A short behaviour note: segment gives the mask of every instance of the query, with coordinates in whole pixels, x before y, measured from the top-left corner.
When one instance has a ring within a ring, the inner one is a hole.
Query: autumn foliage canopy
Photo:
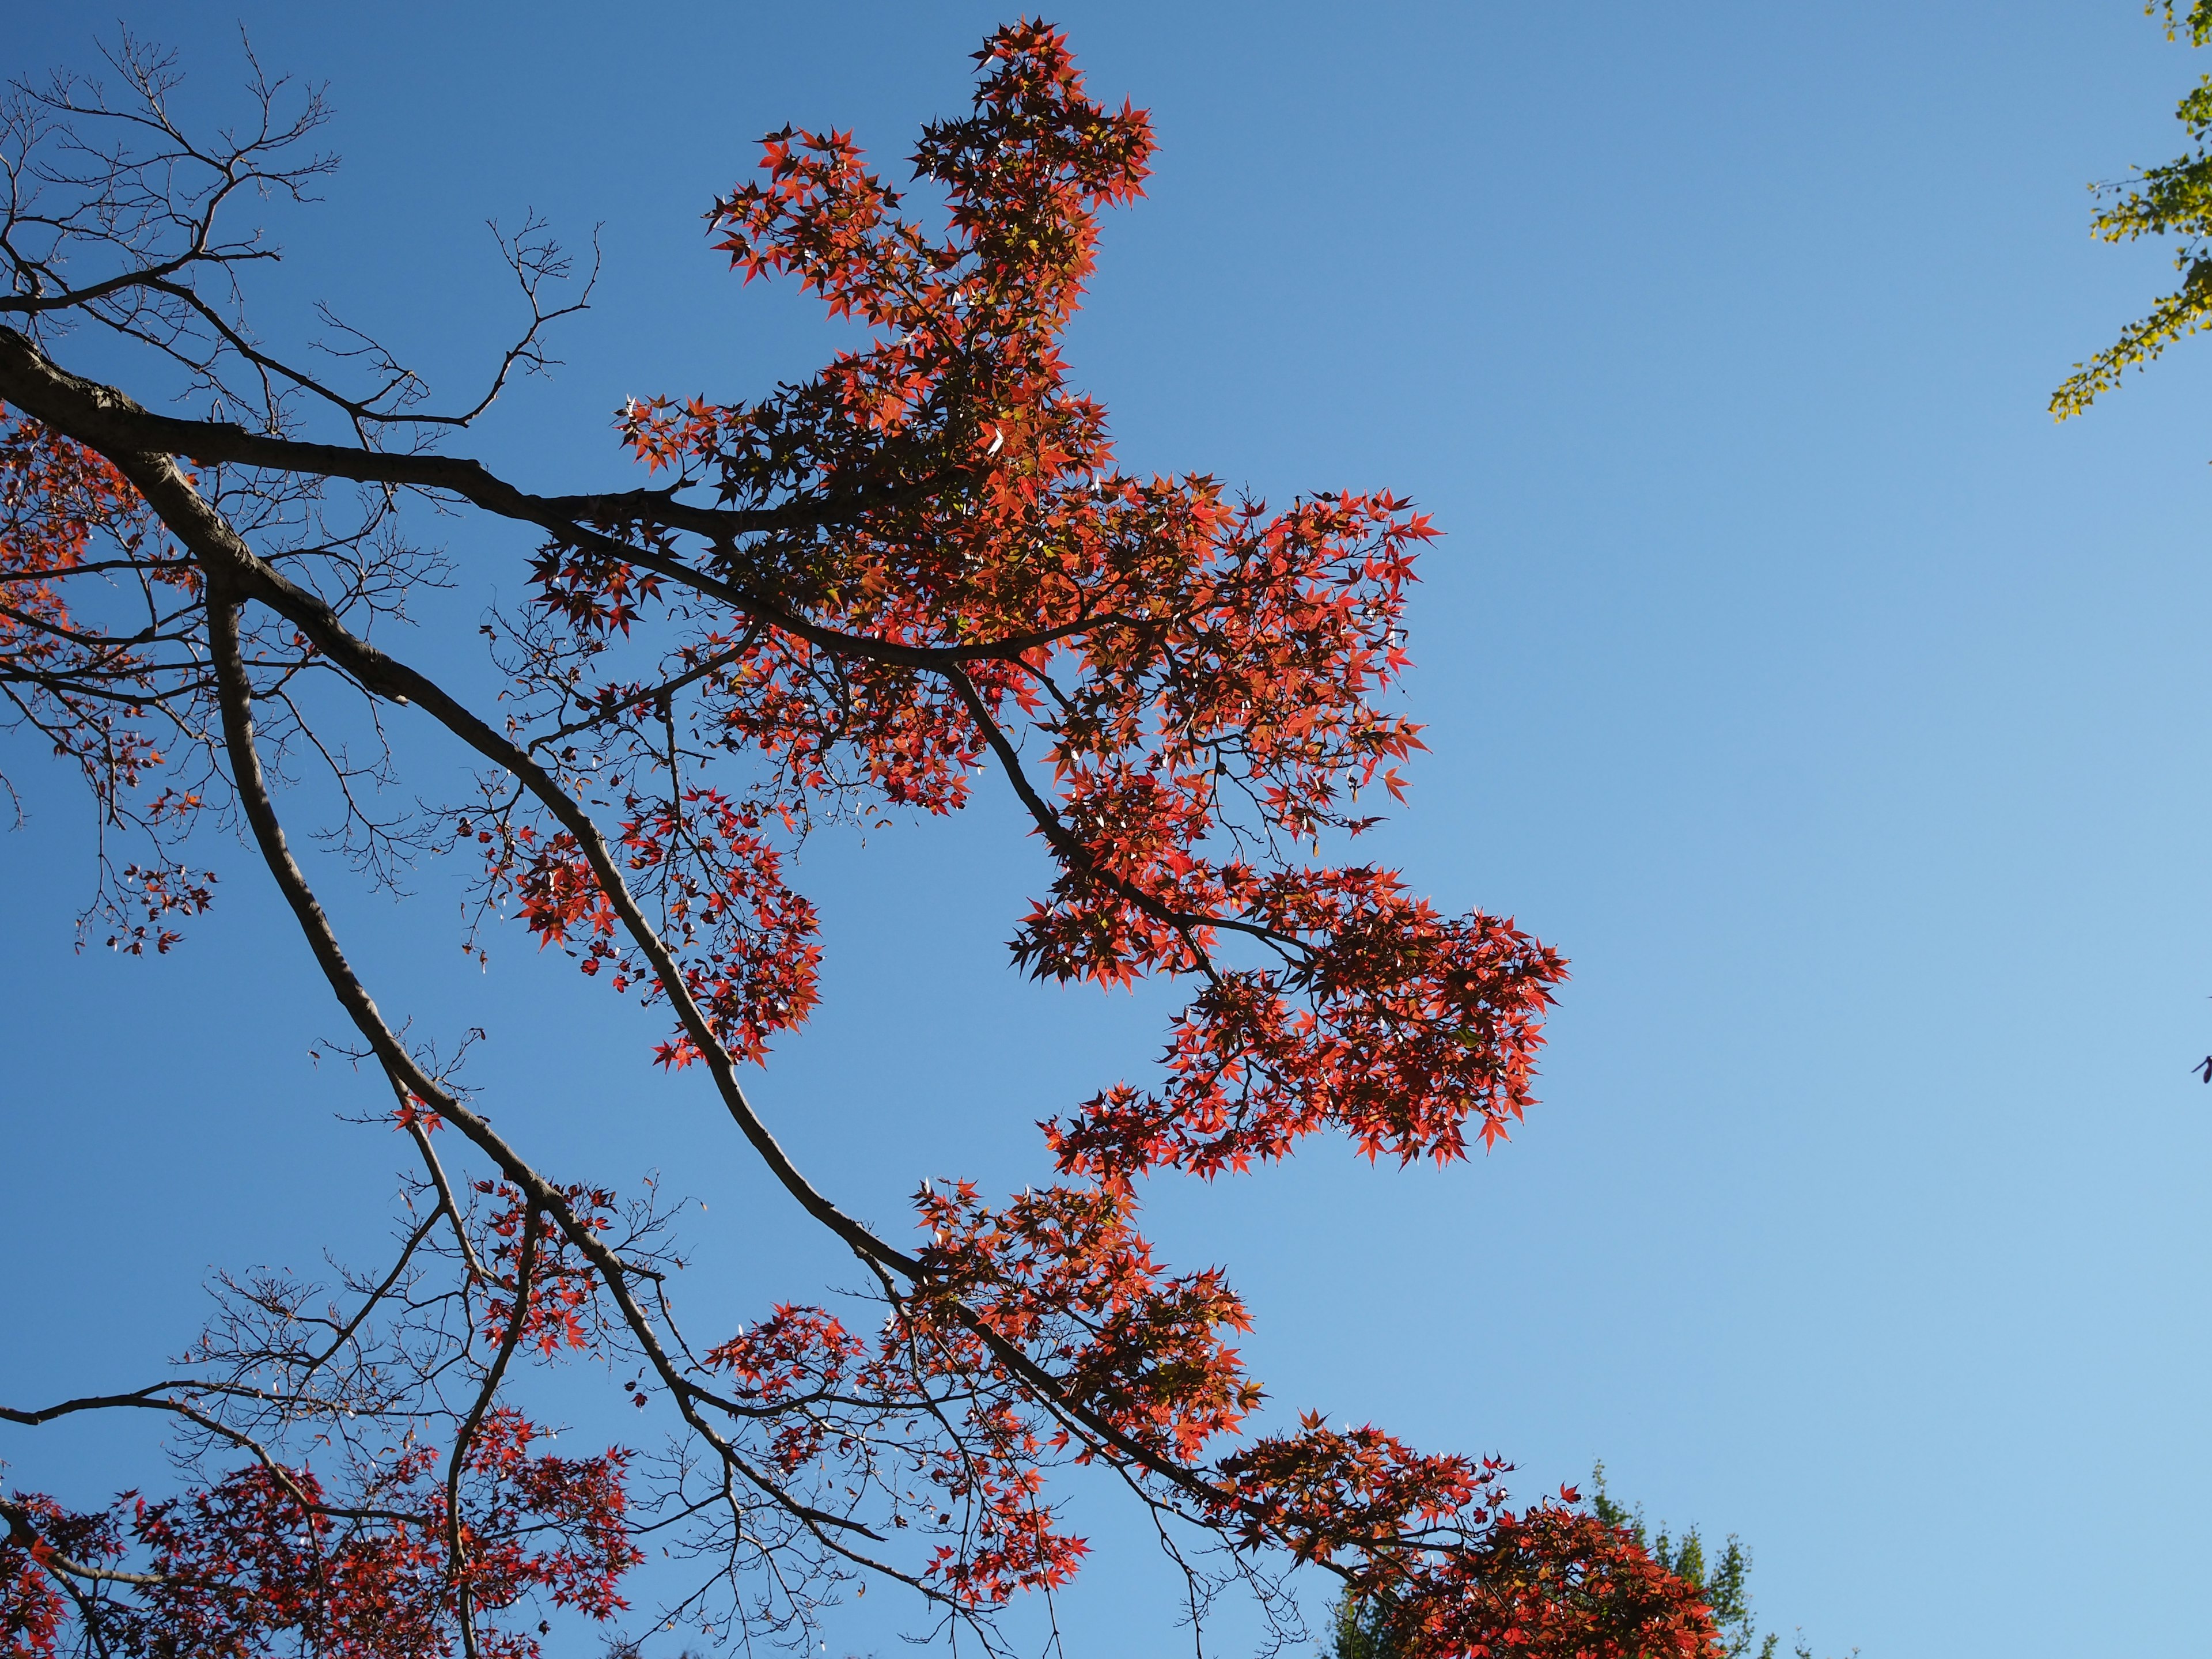
[[[1101,407],[1071,386],[1060,343],[1092,269],[1098,215],[1139,196],[1153,149],[1145,114],[1094,104],[1060,34],[1025,23],[989,39],[971,112],[923,130],[908,205],[846,134],[781,131],[710,216],[712,241],[742,280],[794,282],[866,334],[814,376],[746,403],[641,395],[616,418],[634,488],[537,495],[444,447],[487,406],[437,413],[415,376],[365,343],[349,390],[264,346],[238,307],[253,243],[226,240],[218,216],[246,187],[300,193],[327,164],[300,151],[321,109],[264,86],[260,128],[209,149],[169,122],[167,60],[127,41],[113,58],[123,94],[68,77],[21,94],[10,111],[9,326],[0,327],[0,687],[25,754],[51,750],[89,783],[102,828],[95,943],[167,953],[219,890],[191,836],[217,816],[240,822],[376,1072],[415,1170],[393,1259],[330,1291],[273,1275],[222,1280],[205,1337],[154,1386],[0,1413],[21,1427],[101,1411],[166,1413],[190,1478],[102,1506],[16,1491],[0,1497],[0,1642],[8,1654],[534,1656],[558,1618],[635,1638],[686,1625],[715,1640],[809,1634],[842,1584],[902,1584],[925,1618],[996,1644],[1008,1603],[1077,1574],[1087,1553],[1055,1491],[1071,1465],[1107,1468],[1155,1518],[1200,1597],[1242,1582],[1282,1621],[1291,1567],[1386,1603],[1407,1656],[1712,1656],[1719,1648],[1702,1597],[1566,1492],[1516,1507],[1501,1461],[1421,1453],[1374,1427],[1254,1424],[1263,1396],[1233,1346],[1249,1320],[1224,1273],[1164,1265],[1138,1229],[1140,1176],[1229,1176],[1331,1132],[1370,1158],[1456,1160],[1522,1116],[1561,958],[1504,919],[1438,914],[1395,870],[1329,861],[1398,797],[1419,728],[1395,709],[1407,592],[1430,524],[1389,492],[1258,502],[1203,475],[1138,477],[1118,468]],[[1041,1127],[1058,1182],[1000,1202],[954,1178],[919,1192],[911,1238],[878,1237],[792,1164],[745,1083],[819,1000],[817,911],[788,882],[793,847],[815,826],[960,811],[975,790],[1005,791],[1034,825],[1042,887],[1011,940],[1015,963],[1044,979],[1186,987],[1157,1066],[1066,1107]],[[374,876],[427,850],[468,857],[488,950],[501,915],[613,991],[665,1010],[660,1067],[696,1069],[795,1207],[854,1253],[867,1295],[769,1306],[732,1333],[678,1328],[669,1206],[656,1190],[546,1170],[372,999],[292,848],[278,757],[327,764],[355,866]],[[501,702],[487,710],[367,637],[434,568],[406,531],[426,505],[530,528],[527,602],[488,626]],[[511,1398],[519,1370],[597,1354],[640,1408],[638,1443],[567,1457]],[[167,416],[62,366],[63,323],[112,331],[218,408],[215,419]],[[476,791],[396,825],[368,805],[429,726],[481,761]],[[498,378],[535,366],[567,265],[535,226],[505,245],[531,313]],[[671,1594],[633,1595],[647,1539],[696,1570]],[[318,733],[366,718],[383,744],[367,764]]]

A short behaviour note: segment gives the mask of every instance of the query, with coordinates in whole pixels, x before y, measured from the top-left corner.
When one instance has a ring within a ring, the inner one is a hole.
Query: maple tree
[[[359,384],[283,356],[248,327],[241,286],[267,248],[226,224],[237,199],[313,189],[319,100],[257,79],[257,119],[210,146],[171,118],[172,60],[127,39],[110,58],[114,86],[63,75],[9,105],[0,335],[0,689],[15,726],[88,783],[102,828],[93,934],[121,951],[167,953],[216,891],[191,836],[229,814],[280,890],[417,1161],[392,1260],[348,1277],[335,1300],[281,1274],[221,1280],[206,1334],[154,1385],[0,1413],[12,1425],[148,1411],[173,1419],[189,1477],[174,1492],[86,1509],[27,1492],[0,1497],[0,1636],[11,1653],[533,1656],[557,1616],[620,1628],[647,1534],[698,1569],[652,1626],[805,1640],[836,1588],[860,1575],[906,1585],[933,1619],[994,1647],[1001,1607],[1066,1582],[1087,1553],[1055,1491],[1072,1465],[1115,1476],[1190,1577],[1194,1609],[1236,1581],[1289,1627],[1288,1567],[1324,1570],[1355,1595],[1388,1592],[1409,1655],[1717,1656],[1722,1638],[1704,1592],[1572,1492],[1516,1507],[1501,1461],[1421,1453],[1371,1425],[1247,1431],[1261,1395],[1233,1344],[1249,1316],[1221,1271],[1175,1272],[1138,1231],[1139,1176],[1226,1176],[1334,1132],[1370,1158],[1458,1159],[1522,1115],[1561,957],[1502,918],[1441,915],[1392,871],[1320,858],[1365,829],[1419,738],[1387,698],[1405,670],[1404,604],[1429,523],[1395,495],[1322,493],[1273,508],[1201,475],[1142,477],[1117,468],[1100,406],[1071,387],[1058,344],[1092,267],[1098,214],[1139,195],[1153,144],[1144,113],[1093,103],[1059,33],[1024,22],[987,41],[972,110],[924,129],[913,167],[942,228],[871,171],[849,133],[781,131],[710,216],[714,244],[744,279],[793,279],[868,337],[809,379],[743,403],[641,396],[616,421],[644,482],[596,493],[538,494],[440,446],[536,365],[572,273],[538,224],[504,244],[529,314],[480,400],[448,411],[366,336],[338,357]],[[817,913],[785,880],[791,848],[817,823],[958,811],[979,787],[1006,790],[1033,823],[1047,884],[1013,933],[1014,963],[1044,979],[1188,986],[1154,1080],[1115,1084],[1042,1127],[1059,1183],[997,1203],[957,1180],[918,1193],[912,1241],[881,1237],[839,1207],[778,1145],[744,1079],[817,1002]],[[775,1306],[732,1334],[684,1329],[672,1306],[672,1209],[658,1193],[545,1169],[374,1000],[291,848],[286,761],[326,766],[343,842],[373,877],[426,848],[470,855],[480,904],[668,1018],[658,1065],[703,1072],[736,1131],[806,1218],[852,1252],[869,1295]],[[438,569],[406,527],[425,508],[527,526],[539,543],[526,604],[489,626],[500,686],[489,709],[367,636]],[[668,1435],[665,1449],[562,1457],[514,1399],[519,1366],[597,1354]],[[427,730],[459,740],[482,763],[475,793],[395,825],[368,804]],[[144,354],[149,386],[189,391],[207,416],[167,416],[60,362],[71,325]],[[351,717],[384,740],[368,763],[321,734]]]
[[[1730,1534],[1717,1560],[1708,1566],[1703,1538],[1693,1525],[1675,1540],[1662,1523],[1654,1538],[1648,1530],[1641,1504],[1632,1509],[1618,1502],[1608,1491],[1601,1462],[1592,1471],[1589,1508],[1599,1522],[1633,1539],[1666,1571],[1702,1590],[1721,1638],[1725,1659],[1778,1659],[1782,1638],[1775,1632],[1759,1637],[1748,1590],[1750,1554],[1735,1535]],[[1401,1659],[1407,1653],[1422,1650],[1418,1607],[1412,1620],[1405,1620],[1395,1597],[1387,1589],[1341,1595],[1332,1609],[1323,1651],[1327,1659]],[[1790,1650],[1796,1659],[1813,1659],[1813,1650],[1800,1630]]]

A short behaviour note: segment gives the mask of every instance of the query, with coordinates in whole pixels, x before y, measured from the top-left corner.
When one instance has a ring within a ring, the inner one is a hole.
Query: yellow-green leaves
[[[2099,186],[2099,194],[2109,201],[2092,219],[2094,234],[2109,242],[2130,241],[2151,235],[2179,239],[2173,264],[2185,276],[2179,289],[2156,299],[2148,314],[2125,327],[2112,345],[2075,369],[2050,399],[2053,416],[2060,421],[2086,410],[2099,395],[2118,387],[2129,368],[2142,368],[2177,340],[2212,327],[2212,76],[2206,76],[2178,106],[2177,117],[2188,127],[2192,150],[2164,166],[2140,171],[2130,184]],[[2185,32],[2193,46],[2212,41],[2212,0],[2194,0],[2185,15],[2178,12],[2178,0],[2156,0],[2145,9],[2154,14],[2162,9],[2169,39]]]
[[[2176,0],[2151,0],[2145,7],[2146,15],[2155,15],[2163,12],[2167,39],[2172,40],[2185,29],[2193,46],[2202,46],[2212,40],[2212,0],[2193,0],[2185,15],[2178,14]]]

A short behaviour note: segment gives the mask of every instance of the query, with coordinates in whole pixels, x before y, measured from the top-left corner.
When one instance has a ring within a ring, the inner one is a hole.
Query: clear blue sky
[[[1208,471],[1265,491],[1391,485],[1446,529],[1415,605],[1413,696],[1432,748],[1387,850],[1446,907],[1508,911],[1574,959],[1537,1113],[1510,1147],[1449,1171],[1372,1171],[1333,1145],[1235,1184],[1153,1187],[1151,1218],[1171,1261],[1226,1261],[1261,1321],[1248,1350],[1279,1406],[1377,1421],[1422,1443],[1515,1457],[1528,1495],[1606,1461],[1619,1494],[1752,1543],[1762,1617],[1873,1659],[2201,1650],[2212,1270],[2212,1095],[2187,1070],[2210,1047],[2212,344],[2186,349],[2085,421],[2055,428],[2045,398],[2170,275],[2155,252],[2094,246],[2083,184],[2179,147],[2170,106],[2199,67],[2124,0],[1951,6],[1140,5],[1062,9],[1097,93],[1151,107],[1164,148],[1149,200],[1115,217],[1071,355],[1134,467]],[[283,224],[294,258],[264,291],[269,331],[319,297],[464,373],[503,313],[482,219],[533,206],[578,236],[605,221],[601,303],[565,339],[566,369],[507,399],[469,450],[549,490],[623,478],[606,419],[630,393],[743,394],[818,362],[828,337],[792,294],[739,289],[701,243],[699,214],[783,122],[848,127],[886,160],[967,94],[969,51],[1000,14],[978,5],[304,7],[242,8],[264,63],[329,82],[345,167],[322,208]],[[368,1083],[306,1054],[340,1024],[250,858],[221,848],[222,907],[164,962],[70,954],[70,919],[91,882],[80,801],[27,744],[8,753],[33,815],[0,849],[7,1278],[0,1285],[0,1393],[9,1400],[142,1381],[192,1333],[207,1267],[290,1261],[375,1237],[398,1148],[333,1115],[374,1105]],[[1047,1167],[1030,1124],[1150,1058],[1162,1005],[1023,985],[1000,947],[1040,866],[997,802],[951,827],[811,847],[802,875],[830,927],[829,1007],[761,1080],[762,1101],[822,1184],[887,1225],[924,1172],[1018,1187]],[[412,902],[344,904],[384,1005],[441,1032],[489,1028],[475,1077],[498,1120],[557,1167],[660,1168],[705,1200],[694,1305],[744,1317],[836,1270],[754,1177],[698,1090],[646,1066],[657,1024],[510,938],[486,975],[462,973],[451,896],[432,883]],[[1109,1505],[1097,1508],[1098,1567],[1062,1609],[1079,1656],[1170,1642],[1166,1581]],[[90,1498],[139,1466],[82,1434],[10,1435],[11,1480]],[[123,0],[123,17],[185,47],[200,94],[234,81],[234,7]],[[520,587],[526,543],[454,520],[453,622]],[[86,58],[92,37],[66,7],[14,5],[0,54],[9,71]],[[875,1595],[831,1644],[894,1651]]]

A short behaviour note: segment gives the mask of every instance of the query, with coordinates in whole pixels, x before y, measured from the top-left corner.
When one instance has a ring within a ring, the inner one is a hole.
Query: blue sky
[[[1870,1656],[2189,1650],[2200,1643],[2211,1244],[2212,1095],[2187,1070],[2212,1044],[2208,913],[2212,349],[2185,349],[2081,422],[2053,427],[2045,398],[2171,275],[2155,252],[2094,245],[2084,185],[2179,148],[2170,106],[2198,68],[2128,2],[1936,7],[1085,6],[1061,9],[1097,94],[1150,107],[1164,147],[1148,200],[1115,217],[1070,356],[1135,469],[1206,470],[1264,492],[1389,485],[1444,528],[1413,608],[1414,702],[1431,746],[1384,849],[1444,906],[1510,912],[1574,960],[1532,1121],[1509,1147],[1449,1170],[1372,1170],[1334,1145],[1236,1183],[1154,1183],[1150,1218],[1171,1261],[1226,1262],[1260,1318],[1248,1351],[1279,1406],[1379,1422],[1420,1443],[1514,1457],[1528,1494],[1606,1462],[1618,1494],[1751,1543],[1761,1617]],[[967,95],[969,52],[1000,14],[970,4],[617,8],[244,8],[266,64],[330,82],[344,168],[319,209],[281,222],[291,258],[265,290],[269,331],[322,297],[465,379],[503,313],[483,219],[534,207],[580,240],[602,222],[605,278],[556,375],[514,394],[465,448],[548,490],[623,478],[607,417],[631,393],[743,394],[819,362],[830,336],[793,293],[739,289],[702,243],[699,215],[782,123],[848,127],[886,160]],[[191,1334],[204,1273],[374,1238],[398,1150],[334,1121],[374,1092],[307,1049],[339,1026],[251,860],[221,847],[222,903],[181,951],[153,963],[69,949],[90,874],[80,803],[27,744],[7,754],[33,817],[0,846],[9,1276],[0,1288],[0,1390],[9,1401],[134,1381]],[[997,802],[952,825],[810,846],[801,876],[829,927],[828,1006],[760,1080],[763,1103],[822,1184],[885,1224],[924,1172],[1018,1187],[1047,1167],[1030,1123],[1150,1059],[1162,1003],[1024,985],[1001,949],[1040,866]],[[653,1167],[701,1198],[698,1305],[743,1317],[836,1271],[747,1169],[698,1090],[646,1066],[655,1024],[511,939],[484,974],[462,970],[448,893],[343,904],[386,1007],[492,1034],[473,1073],[495,1115],[556,1164]],[[1103,1504],[1098,1566],[1062,1608],[1073,1653],[1109,1655],[1171,1639],[1164,1575]],[[140,1477],[115,1445],[46,1431],[0,1443],[14,1480],[87,1495]],[[185,48],[196,95],[234,81],[234,7],[124,3],[122,17]],[[526,541],[454,521],[461,584],[432,620],[461,623],[521,585]],[[5,66],[86,60],[93,36],[63,9],[17,7]],[[894,1649],[875,1596],[831,1627],[833,1647]]]

